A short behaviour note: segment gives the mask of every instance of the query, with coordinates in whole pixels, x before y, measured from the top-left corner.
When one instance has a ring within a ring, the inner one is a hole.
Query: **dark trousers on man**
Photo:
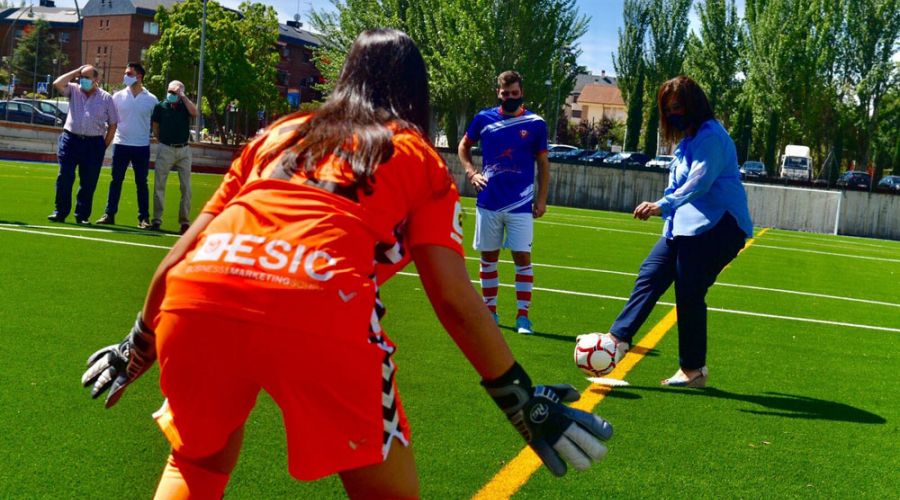
[[[643,324],[659,299],[674,281],[675,287],[679,344],[679,367],[690,369],[698,369],[706,365],[707,341],[707,308],[705,296],[719,274],[737,255],[744,245],[746,236],[732,216],[726,212],[720,221],[712,228],[696,236],[678,236],[672,239],[660,238],[642,264],[629,300],[609,331],[618,338],[632,344],[634,336]]]
[[[138,221],[149,220],[149,199],[148,176],[150,153],[150,146],[130,146],[117,144],[113,146],[112,171],[112,180],[110,185],[105,213],[110,216],[115,216],[117,212],[123,183],[129,163],[133,168],[137,194],[138,208]]]
[[[65,131],[59,136],[58,147],[59,172],[56,182],[55,215],[61,220],[67,217],[71,211],[72,199],[72,191],[77,170],[79,181],[79,187],[76,195],[75,218],[79,221],[86,221],[91,216],[93,196],[99,176],[106,148],[104,136],[81,136]]]

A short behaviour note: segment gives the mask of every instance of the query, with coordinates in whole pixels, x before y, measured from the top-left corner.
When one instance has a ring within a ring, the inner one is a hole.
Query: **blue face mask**
[[[80,85],[82,89],[86,92],[90,91],[93,87],[93,82],[91,79],[82,77],[80,80]]]
[[[688,129],[690,126],[685,119],[685,114],[668,114],[667,119],[669,124],[682,132]]]
[[[170,103],[175,103],[179,101],[179,97],[176,94],[168,93],[166,97],[166,100]]]

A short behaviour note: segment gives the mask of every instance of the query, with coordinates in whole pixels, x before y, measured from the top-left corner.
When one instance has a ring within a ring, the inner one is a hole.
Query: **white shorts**
[[[504,248],[519,252],[531,252],[533,237],[533,216],[532,212],[518,213],[498,212],[476,207],[476,222],[473,249],[484,252],[499,250]],[[506,234],[504,241],[504,229]]]

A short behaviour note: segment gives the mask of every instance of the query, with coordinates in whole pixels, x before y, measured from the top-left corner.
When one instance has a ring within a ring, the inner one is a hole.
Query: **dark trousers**
[[[149,199],[148,176],[150,153],[150,146],[130,146],[117,144],[113,146],[112,171],[112,180],[110,185],[105,213],[111,216],[115,216],[117,212],[123,183],[129,163],[133,168],[137,194],[138,208],[138,221],[149,220]]]
[[[91,214],[93,198],[100,172],[106,147],[105,141],[102,136],[86,138],[81,138],[64,131],[59,137],[58,148],[59,173],[56,182],[55,213],[58,218],[66,218],[71,211],[72,197],[72,191],[75,179],[76,169],[79,177],[79,187],[76,195],[75,218],[79,220],[88,220]]]
[[[675,287],[679,343],[679,363],[682,368],[698,369],[706,365],[707,343],[707,308],[705,296],[719,274],[736,256],[743,247],[746,236],[731,215],[726,212],[720,221],[712,228],[696,236],[679,236],[672,239],[660,238],[642,264],[629,300],[609,331],[620,339],[633,344],[633,338],[645,321],[659,299],[674,281]]]

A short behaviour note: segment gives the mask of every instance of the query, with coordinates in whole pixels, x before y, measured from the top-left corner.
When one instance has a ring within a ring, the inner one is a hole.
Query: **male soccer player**
[[[533,328],[528,316],[531,300],[533,281],[531,254],[533,235],[533,219],[541,217],[545,213],[549,176],[549,169],[546,127],[543,118],[522,108],[523,96],[521,75],[514,71],[506,71],[499,75],[497,93],[500,107],[482,110],[475,116],[458,148],[458,154],[469,181],[478,192],[474,248],[481,252],[480,278],[483,298],[495,321],[500,322],[496,307],[499,280],[497,267],[501,248],[510,248],[516,270],[515,278],[518,307],[516,326],[518,333],[533,334]],[[481,140],[483,165],[480,173],[473,164],[471,148]],[[538,166],[538,198],[534,197],[535,160]]]

